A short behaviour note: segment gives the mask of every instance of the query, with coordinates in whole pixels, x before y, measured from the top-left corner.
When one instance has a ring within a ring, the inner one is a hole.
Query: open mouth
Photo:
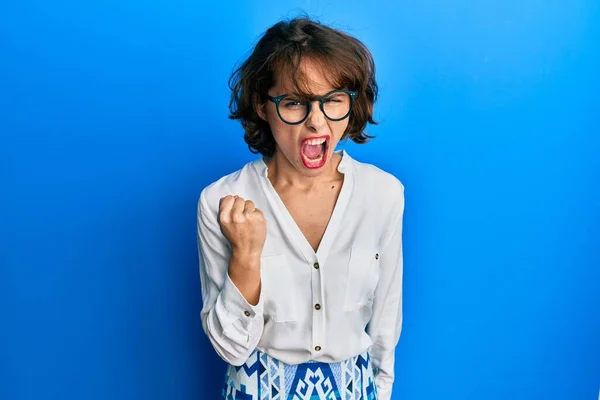
[[[329,136],[322,136],[322,137],[310,138],[304,140],[302,144],[302,160],[306,167],[311,168],[320,168],[326,163],[327,159]]]

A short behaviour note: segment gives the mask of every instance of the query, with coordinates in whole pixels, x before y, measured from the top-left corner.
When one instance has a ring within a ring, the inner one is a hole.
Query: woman
[[[305,18],[275,24],[262,37],[250,56],[231,78],[231,118],[241,120],[249,148],[262,156],[204,189],[198,202],[198,239],[203,305],[201,316],[204,330],[218,354],[229,364],[222,399],[390,399],[394,375],[394,350],[399,338],[401,323],[403,185],[393,176],[373,166],[353,160],[346,151],[333,151],[341,138],[364,144],[369,137],[363,132],[367,123],[374,123],[372,115],[377,92],[372,55],[359,40]]]

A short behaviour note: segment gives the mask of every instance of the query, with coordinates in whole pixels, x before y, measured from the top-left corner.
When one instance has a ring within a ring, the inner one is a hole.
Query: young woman
[[[203,304],[201,315],[203,328],[218,354],[229,364],[222,395],[226,399],[390,399],[394,375],[394,351],[400,335],[402,316],[402,223],[404,207],[404,188],[400,181],[377,167],[354,160],[347,152],[334,150],[342,138],[363,144],[371,137],[363,133],[367,123],[374,123],[372,115],[377,92],[372,55],[362,43],[351,36],[305,18],[278,23],[266,31],[247,60],[232,76],[231,118],[241,120],[249,149],[261,156],[202,190],[198,205],[198,241]]]

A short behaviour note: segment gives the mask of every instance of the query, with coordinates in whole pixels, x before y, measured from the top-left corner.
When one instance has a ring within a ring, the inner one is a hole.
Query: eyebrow
[[[314,101],[322,99],[324,97],[334,91],[339,90],[345,90],[343,89],[331,89],[322,94],[309,96],[305,94],[295,93],[283,93],[279,96],[286,94],[285,95],[295,98],[304,99]]]

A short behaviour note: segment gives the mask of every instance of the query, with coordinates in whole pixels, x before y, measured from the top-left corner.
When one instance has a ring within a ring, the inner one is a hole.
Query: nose
[[[313,101],[311,104],[311,109],[306,121],[306,126],[316,131],[320,128],[326,124],[326,118],[323,112],[320,107],[320,101]]]

